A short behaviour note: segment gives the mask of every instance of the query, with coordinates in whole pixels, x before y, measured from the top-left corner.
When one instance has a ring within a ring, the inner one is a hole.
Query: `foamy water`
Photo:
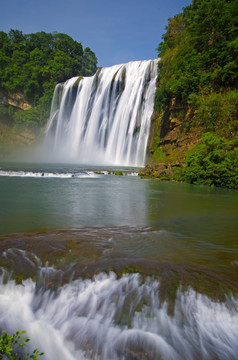
[[[118,174],[116,170],[112,171],[103,170],[97,171],[88,171],[84,170],[83,172],[62,172],[56,173],[58,172],[36,171],[35,171],[13,170],[0,170],[0,176],[5,177],[20,177],[41,178],[57,178],[61,179],[78,178],[88,178],[97,177],[101,175],[114,175]],[[128,176],[138,176],[137,172],[120,171],[121,175]]]
[[[228,360],[237,359],[238,349],[237,335],[238,331],[238,299],[231,297],[224,303],[215,302],[203,295],[197,293],[192,289],[185,292],[179,290],[176,296],[173,314],[169,314],[167,303],[161,303],[159,297],[160,282],[148,279],[143,283],[138,274],[125,275],[118,279],[114,273],[106,274],[101,273],[92,279],[71,281],[55,290],[48,286],[53,280],[63,274],[53,268],[40,267],[37,281],[25,280],[21,285],[17,285],[14,280],[3,281],[7,274],[1,276],[0,293],[0,327],[15,332],[18,328],[26,330],[31,340],[31,344],[45,353],[43,359],[60,360],[99,359],[149,359],[182,360],[213,359]]]

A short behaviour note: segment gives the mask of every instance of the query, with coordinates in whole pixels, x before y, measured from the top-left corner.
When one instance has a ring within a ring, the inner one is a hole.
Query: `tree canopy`
[[[157,99],[164,104],[172,97],[176,97],[177,101],[187,102],[193,94],[201,93],[201,91],[208,93],[212,91],[218,92],[223,91],[228,88],[233,89],[237,87],[238,75],[238,39],[237,35],[238,25],[238,4],[237,0],[194,0],[192,4],[184,9],[182,13],[170,19],[161,43],[158,48],[160,60],[159,85]]]
[[[166,153],[166,145],[163,139],[167,134],[172,138],[171,132],[174,128],[171,120],[175,122],[177,138],[172,141],[177,144],[173,151],[169,149],[163,159],[171,163],[178,152],[178,136],[186,140],[186,132],[188,141],[183,140],[186,146],[181,145],[181,153],[180,160],[184,156],[185,165],[182,180],[201,183],[238,188],[237,162],[238,110],[238,19],[238,0],[193,0],[191,5],[184,8],[182,12],[169,20],[162,42],[158,45],[159,66],[155,105],[158,116],[151,148],[152,160],[157,161],[156,154],[161,153],[160,146]],[[199,143],[192,151],[187,153],[190,137],[195,143]],[[170,148],[174,146],[171,141]]]
[[[26,99],[33,105],[37,105],[42,95],[50,89],[54,89],[56,83],[64,81],[73,76],[84,76],[93,75],[97,68],[97,59],[94,53],[87,46],[84,50],[81,43],[74,40],[69,36],[65,34],[56,32],[52,33],[39,32],[25,35],[19,30],[11,30],[7,33],[0,31],[0,66],[1,70],[0,77],[0,86],[2,90],[13,92],[20,92],[24,94]]]

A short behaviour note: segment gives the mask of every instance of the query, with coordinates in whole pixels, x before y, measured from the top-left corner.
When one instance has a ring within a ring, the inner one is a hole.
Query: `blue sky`
[[[40,31],[51,32],[55,31],[62,32],[67,34],[77,41],[82,43],[83,47],[89,46],[95,53],[98,59],[98,66],[109,66],[134,60],[152,59],[157,57],[157,53],[156,49],[160,41],[169,17],[172,17],[180,12],[182,8],[190,4],[192,0],[99,0],[5,0],[1,0],[0,21],[0,30],[7,32],[12,28],[21,30],[26,34]]]

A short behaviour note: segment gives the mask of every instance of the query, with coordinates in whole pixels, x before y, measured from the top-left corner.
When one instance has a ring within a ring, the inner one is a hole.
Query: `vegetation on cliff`
[[[31,126],[39,126],[45,119],[49,113],[50,104],[54,88],[57,83],[62,82],[73,76],[85,76],[94,74],[97,68],[97,59],[94,53],[87,47],[83,49],[82,45],[67,35],[62,33],[51,33],[39,32],[26,35],[18,30],[10,30],[9,33],[0,32],[0,65],[1,69],[0,78],[0,93],[7,98],[9,94],[24,94],[24,100],[33,107],[28,110],[15,112],[17,107],[13,108],[2,101],[0,107],[0,116],[6,119],[13,119],[18,123],[27,124]]]
[[[238,22],[238,13],[237,0],[193,0],[192,4],[184,9],[182,13],[170,18],[163,39],[158,48],[160,58],[154,117],[152,121],[152,134],[149,145],[150,160],[147,168],[151,175],[168,179],[174,178],[191,182],[207,183],[222,186],[238,188],[238,175],[235,171],[237,165],[237,133],[238,129],[237,108],[238,93],[237,89],[238,71],[238,40],[237,36]],[[161,163],[165,164],[162,172],[158,171],[158,163],[161,169]],[[217,168],[222,167],[222,175]],[[212,148],[209,142],[213,143]],[[206,136],[207,132],[211,133]]]

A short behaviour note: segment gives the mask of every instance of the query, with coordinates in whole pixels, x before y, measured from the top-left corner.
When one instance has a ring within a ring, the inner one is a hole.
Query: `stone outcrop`
[[[27,147],[35,142],[36,137],[36,133],[32,130],[23,125],[17,125],[13,115],[18,111],[30,109],[32,106],[25,99],[23,94],[19,93],[8,93],[4,91],[0,90],[0,104],[1,108],[0,119],[0,159],[5,159],[9,157],[14,151],[16,152],[23,147]]]
[[[138,172],[143,176],[154,177],[163,180],[170,180],[175,178],[175,174],[179,173],[182,170],[188,151],[201,141],[201,130],[198,125],[195,127],[191,125],[194,119],[194,114],[192,110],[189,106],[184,106],[181,104],[176,104],[173,98],[171,102],[163,111],[158,112],[154,111],[152,118],[149,141],[148,142],[146,167]]]
[[[30,103],[25,100],[24,95],[21,93],[12,93],[0,91],[0,105],[11,106],[12,106],[19,110],[27,110],[31,108],[32,107]]]
[[[175,101],[172,100],[168,107],[159,114],[155,111],[152,118],[150,136],[148,144],[148,150],[147,165],[159,165],[164,163],[169,166],[183,163],[187,155],[187,151],[199,142],[201,137],[200,130],[198,126],[195,128],[191,125],[194,115],[191,109],[180,104],[175,104]],[[158,158],[158,149],[160,155]]]

